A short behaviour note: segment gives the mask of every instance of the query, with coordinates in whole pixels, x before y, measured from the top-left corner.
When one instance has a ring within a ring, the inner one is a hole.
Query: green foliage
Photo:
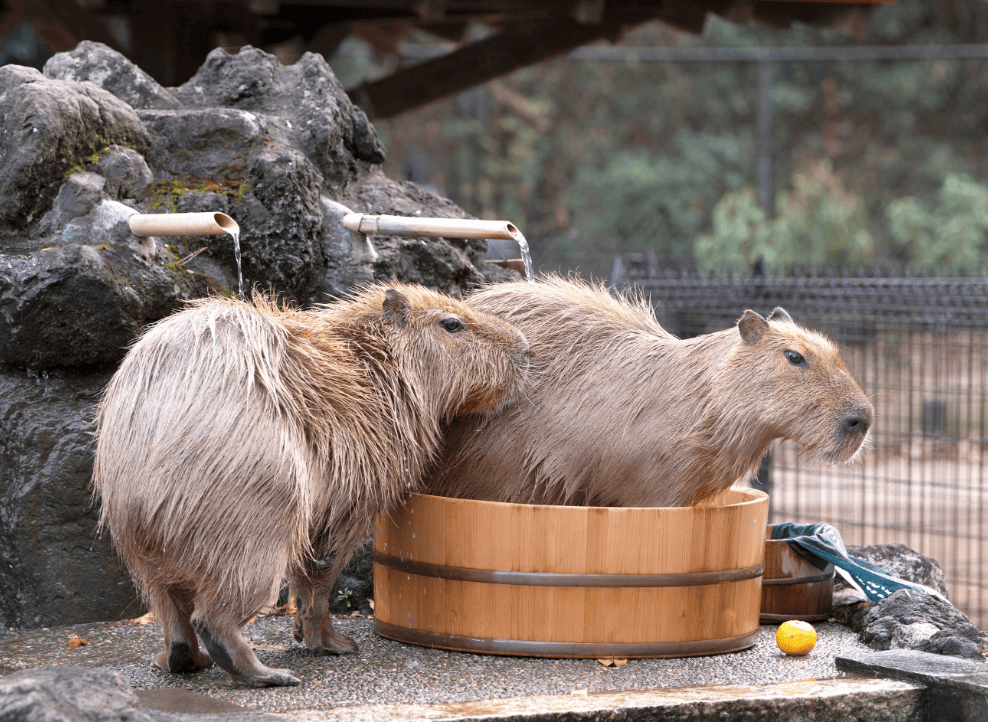
[[[727,194],[715,207],[712,220],[713,233],[699,235],[694,245],[694,256],[697,266],[703,271],[718,270],[733,271],[749,268],[762,258],[771,269],[843,267],[863,264],[871,259],[873,252],[873,239],[867,228],[863,200],[847,191],[828,162],[811,164],[793,177],[793,187],[778,196],[778,216],[770,220],[757,204],[754,192],[749,188]]]
[[[988,187],[963,174],[947,174],[933,204],[925,203],[913,197],[902,198],[891,203],[886,210],[889,230],[896,242],[908,252],[909,258],[922,267],[978,270],[988,262]]]
[[[741,187],[746,179],[750,162],[747,143],[736,137],[683,132],[674,138],[670,154],[653,158],[645,151],[624,150],[616,152],[601,170],[582,166],[565,198],[575,225],[582,229],[585,239],[602,241],[609,236],[614,236],[618,250],[627,251],[651,247],[664,255],[682,255],[688,253],[692,239],[706,220],[707,211],[724,190]]]

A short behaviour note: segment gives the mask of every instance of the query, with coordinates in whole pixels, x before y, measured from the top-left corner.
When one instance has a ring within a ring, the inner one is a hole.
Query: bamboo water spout
[[[462,219],[430,218],[350,213],[343,217],[343,224],[351,231],[372,235],[415,236],[457,238],[473,238],[514,240],[519,244],[524,262],[527,281],[533,281],[533,271],[531,257],[527,241],[517,227],[509,222]]]
[[[244,299],[241,249],[239,241],[240,233],[239,225],[229,216],[220,212],[195,212],[197,213],[136,214],[129,217],[129,225],[132,233],[138,237],[161,236],[215,235],[229,234],[233,238],[238,281],[238,296]]]
[[[239,225],[228,215],[218,212],[200,212],[196,213],[136,214],[130,217],[129,222],[131,232],[138,237],[159,236],[214,235],[228,234],[232,236],[239,236]]]

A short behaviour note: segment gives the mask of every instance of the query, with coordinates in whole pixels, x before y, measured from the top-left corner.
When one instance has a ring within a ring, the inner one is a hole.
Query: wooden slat
[[[377,81],[362,84],[348,91],[352,100],[372,118],[389,118],[532,64],[602,38],[617,38],[627,28],[650,19],[659,11],[649,13],[607,14],[600,24],[584,25],[568,18],[526,23],[505,30],[492,37],[466,46],[440,58],[430,60]]]

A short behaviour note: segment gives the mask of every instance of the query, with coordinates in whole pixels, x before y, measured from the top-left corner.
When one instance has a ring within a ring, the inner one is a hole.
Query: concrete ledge
[[[684,721],[742,719],[752,722],[798,719],[804,722],[839,722],[849,719],[864,722],[924,720],[924,687],[913,683],[882,679],[838,679],[802,681],[762,686],[718,686],[690,687],[642,692],[593,694],[584,691],[566,695],[524,697],[463,703],[427,705],[368,705],[321,712],[298,712],[284,717],[299,722],[499,721],[514,720],[529,722],[588,722],[598,720],[643,720]]]
[[[928,719],[940,722],[972,722],[988,720],[988,663],[911,650],[894,649],[880,652],[861,652],[846,656],[836,656],[835,663],[839,669],[854,673],[876,675],[887,678],[925,685],[927,689]]]

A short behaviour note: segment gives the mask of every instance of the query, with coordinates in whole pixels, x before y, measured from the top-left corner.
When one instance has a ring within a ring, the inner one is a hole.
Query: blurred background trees
[[[530,67],[457,96],[376,125],[389,151],[386,172],[431,186],[479,217],[508,219],[518,224],[531,242],[537,265],[597,276],[609,274],[614,254],[648,250],[667,267],[729,270],[746,268],[760,259],[771,269],[910,264],[937,270],[977,269],[988,261],[988,165],[988,60],[777,62],[772,85],[775,217],[769,219],[754,200],[756,64],[577,60],[565,57]],[[988,4],[981,0],[901,0],[877,9],[866,21],[838,30],[796,26],[786,31],[710,17],[701,37],[654,22],[631,31],[620,45],[722,46],[737,47],[969,43],[988,41]],[[346,86],[354,85],[399,62],[394,56],[379,56],[351,37],[330,61]],[[434,40],[425,35],[413,48],[423,53]]]

